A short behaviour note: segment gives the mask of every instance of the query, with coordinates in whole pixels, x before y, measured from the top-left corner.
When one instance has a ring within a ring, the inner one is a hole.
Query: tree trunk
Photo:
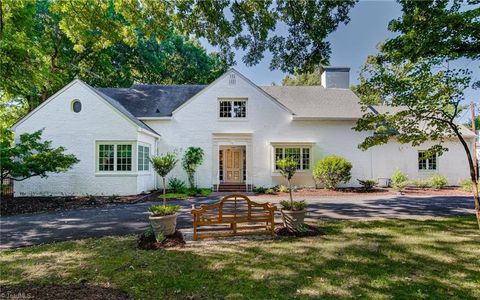
[[[288,180],[288,184],[289,192],[290,201],[292,209],[293,211],[293,200],[292,193],[291,184],[290,180]]]
[[[163,181],[163,205],[166,206],[166,181],[165,177],[162,177]]]
[[[459,130],[455,127],[452,127],[454,131],[461,143],[464,148],[465,152],[466,152],[470,170],[470,176],[473,186],[473,190],[472,188],[473,193],[474,203],[476,215],[477,223],[480,230],[480,200],[478,186],[478,182],[475,170],[475,166],[476,162],[474,164],[470,150],[467,144]]]
[[[195,174],[194,172],[190,172],[189,174],[188,172],[188,178],[190,186],[191,189],[195,188]]]

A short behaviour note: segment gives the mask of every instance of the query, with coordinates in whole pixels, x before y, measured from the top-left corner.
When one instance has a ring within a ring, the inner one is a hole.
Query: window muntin
[[[437,170],[437,158],[436,154],[433,154],[429,156],[426,151],[419,151],[418,154],[418,169],[424,171],[433,170]]]
[[[219,103],[219,117],[222,118],[246,118],[246,114],[247,102],[246,100],[220,100]]]
[[[289,157],[294,158],[297,162],[297,170],[310,170],[310,148],[304,147],[275,147],[275,170],[278,170],[278,166],[277,162],[282,159]]]
[[[102,144],[98,144],[98,171],[105,172],[120,171],[118,172],[131,171],[132,169],[132,145],[130,144],[100,143]]]
[[[138,171],[149,171],[149,158],[150,148],[147,146],[139,145],[138,148]]]

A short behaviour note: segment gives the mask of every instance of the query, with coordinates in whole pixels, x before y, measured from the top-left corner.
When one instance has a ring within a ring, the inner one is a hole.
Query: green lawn
[[[192,196],[187,193],[176,193],[170,192],[172,193],[166,193],[166,199],[179,199],[191,197]],[[209,195],[212,191],[211,189],[207,188],[204,188],[200,189],[200,195],[205,196]],[[163,199],[163,194],[160,194],[159,199]]]
[[[0,252],[0,284],[73,283],[83,282],[110,286],[122,289],[136,298],[146,299],[179,298],[205,299],[216,298],[238,299],[351,298],[443,299],[447,298],[468,299],[480,299],[480,232],[473,217],[457,217],[440,220],[417,221],[410,220],[366,221],[333,221],[320,223],[327,235],[315,238],[285,239],[231,243],[196,244],[182,250],[148,251],[135,250],[135,236],[90,239]]]

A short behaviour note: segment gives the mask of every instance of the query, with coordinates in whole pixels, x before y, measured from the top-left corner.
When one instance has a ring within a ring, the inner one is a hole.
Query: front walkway
[[[56,212],[0,217],[0,248],[9,248],[33,245],[67,240],[110,235],[122,235],[140,233],[148,226],[148,218],[147,209],[152,203],[146,202],[144,203],[130,204]],[[400,196],[378,196],[374,197],[356,196],[347,196],[343,197],[301,197],[309,203],[308,220],[312,221],[316,219],[360,219],[383,218],[424,218],[474,214],[473,200],[469,197],[459,196],[414,197]],[[213,196],[206,200],[182,200],[170,201],[171,204],[177,204],[183,206],[178,221],[178,228],[187,228],[191,226],[191,218],[189,212],[192,203],[198,205],[218,201],[218,197]],[[277,203],[282,199],[270,196],[251,196],[252,201]],[[279,211],[276,217],[280,217]]]

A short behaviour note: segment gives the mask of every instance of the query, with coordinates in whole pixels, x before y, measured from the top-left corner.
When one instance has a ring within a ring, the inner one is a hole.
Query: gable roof
[[[75,79],[60,90],[50,97],[11,127],[14,129],[19,125],[29,118],[38,111],[59,95],[68,89],[75,84],[80,84],[104,100],[114,108],[118,112],[124,116],[130,121],[142,129],[156,136],[160,136],[157,132],[139,120],[114,99],[100,92],[86,83],[79,79]]]
[[[281,103],[293,111],[295,119],[359,119],[363,114],[359,102],[359,98],[349,89],[345,89],[325,88],[321,86],[262,86],[261,88],[267,93],[271,95]]]
[[[145,130],[158,136],[160,136],[157,132],[147,125],[141,121],[139,120],[132,114],[122,105],[116,100],[95,89],[94,88],[89,86],[88,84],[84,83],[86,85],[90,88],[98,95],[103,99],[105,100],[117,110],[130,120],[141,128]]]
[[[201,91],[197,94],[188,99],[172,112],[172,114],[176,112],[182,108],[194,98],[204,92],[209,88],[213,86],[218,82],[225,78],[228,74],[234,73],[237,75],[254,88],[258,91],[264,95],[273,102],[289,113],[294,114],[291,110],[269,94],[267,93],[257,85],[254,83],[249,79],[235,69],[231,67],[228,71],[223,74],[218,78],[207,86]]]
[[[136,84],[129,88],[97,88],[96,90],[105,95],[116,100],[117,102],[134,116],[138,118],[146,118],[167,117],[171,116],[173,111],[204,89],[207,85],[152,85]]]

